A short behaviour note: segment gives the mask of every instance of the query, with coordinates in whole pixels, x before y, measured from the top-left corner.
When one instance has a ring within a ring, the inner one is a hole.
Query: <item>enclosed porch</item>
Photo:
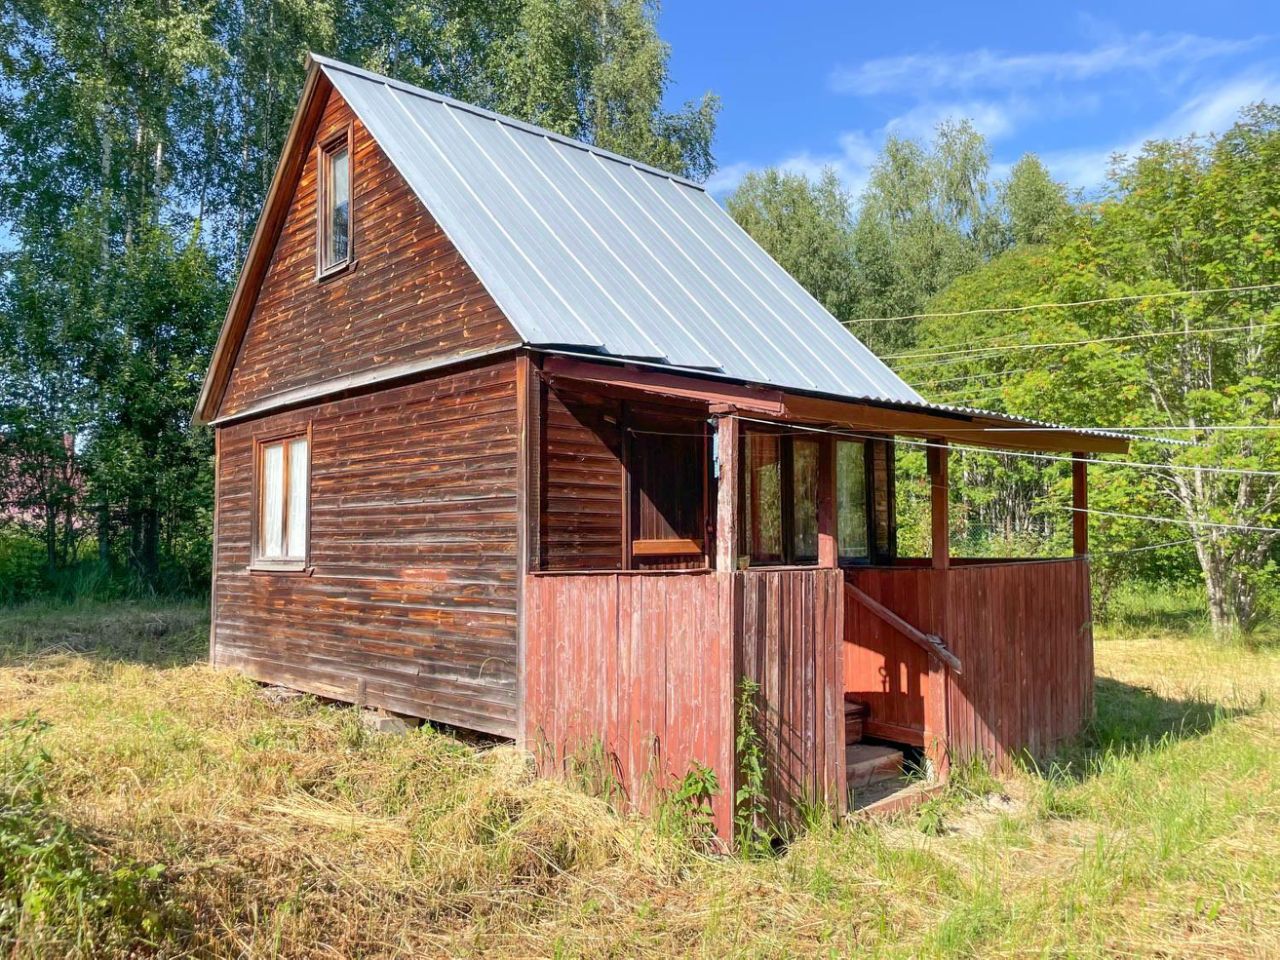
[[[947,424],[857,405],[794,398],[593,364],[550,360],[530,392],[527,425],[532,512],[523,607],[525,738],[547,771],[601,761],[630,803],[650,808],[696,765],[714,771],[721,790],[710,802],[720,835],[730,836],[738,780],[741,691],[748,689],[765,764],[769,817],[779,827],[816,802],[843,815],[875,777],[898,773],[903,759],[923,778],[944,779],[952,762],[978,755],[998,768],[1024,753],[1040,757],[1077,731],[1092,712],[1092,648],[1085,513],[1076,512],[1074,556],[1051,560],[975,560],[949,555]],[[933,516],[931,557],[898,556],[895,511],[894,437],[927,444]],[[1084,453],[1074,468],[1075,506],[1085,508]]]

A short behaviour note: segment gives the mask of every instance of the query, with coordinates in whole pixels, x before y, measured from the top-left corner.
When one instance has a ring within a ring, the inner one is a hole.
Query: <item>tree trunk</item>
[[[108,503],[104,500],[98,504],[97,519],[98,561],[105,567],[110,565],[110,512]]]
[[[144,580],[149,588],[154,590],[158,585],[159,521],[159,512],[154,504],[149,504],[142,513],[142,544],[140,564]]]

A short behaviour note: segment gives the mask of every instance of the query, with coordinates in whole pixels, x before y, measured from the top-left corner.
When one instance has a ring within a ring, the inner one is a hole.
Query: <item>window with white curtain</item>
[[[294,437],[265,443],[259,445],[259,508],[256,559],[260,561],[302,563],[306,560],[308,532],[309,449],[306,437]]]

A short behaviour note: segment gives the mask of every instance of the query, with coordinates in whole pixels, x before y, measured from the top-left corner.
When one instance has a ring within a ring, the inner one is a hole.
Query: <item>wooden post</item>
[[[1074,452],[1073,457],[1072,485],[1073,499],[1073,551],[1076,558],[1086,558],[1088,554],[1088,526],[1087,455],[1083,452]]]
[[[948,695],[950,670],[936,657],[930,656],[926,683],[924,730],[926,760],[928,778],[936,782],[945,781],[949,774]]]
[[[529,718],[526,713],[527,672],[530,666],[525,660],[528,592],[526,581],[527,574],[540,568],[541,514],[542,399],[543,393],[540,371],[529,354],[520,354],[515,360],[517,423],[518,434],[516,503],[517,517],[517,724],[518,742],[529,748],[528,729]]]
[[[829,435],[820,435],[817,471],[817,500],[818,566],[832,568],[838,567],[838,533],[835,448],[835,439]]]
[[[949,547],[949,484],[948,471],[949,449],[945,440],[936,440],[927,449],[927,459],[931,498],[932,538],[932,565],[934,569],[946,569],[950,566]]]
[[[737,569],[738,532],[737,527],[739,492],[739,421],[733,413],[725,413],[716,417],[718,470],[715,538],[716,546],[715,570],[732,571]]]

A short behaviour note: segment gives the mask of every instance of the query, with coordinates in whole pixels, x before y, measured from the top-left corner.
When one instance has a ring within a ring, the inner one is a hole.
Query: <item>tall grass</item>
[[[526,758],[507,746],[479,750],[428,726],[399,738],[370,734],[348,710],[309,699],[273,704],[251,683],[200,664],[206,626],[198,606],[143,604],[13,610],[0,617],[0,720],[39,723],[41,813],[90,845],[93,871],[138,870],[137,900],[174,911],[130,949],[123,938],[88,940],[109,957],[146,949],[163,955],[283,957],[559,956],[563,957],[780,956],[1268,956],[1280,951],[1280,653],[1165,632],[1108,634],[1098,643],[1098,719],[1087,735],[1051,765],[997,781],[975,769],[928,809],[888,824],[816,825],[779,856],[747,860],[708,855],[682,831],[620,814],[567,784],[535,780]]]

